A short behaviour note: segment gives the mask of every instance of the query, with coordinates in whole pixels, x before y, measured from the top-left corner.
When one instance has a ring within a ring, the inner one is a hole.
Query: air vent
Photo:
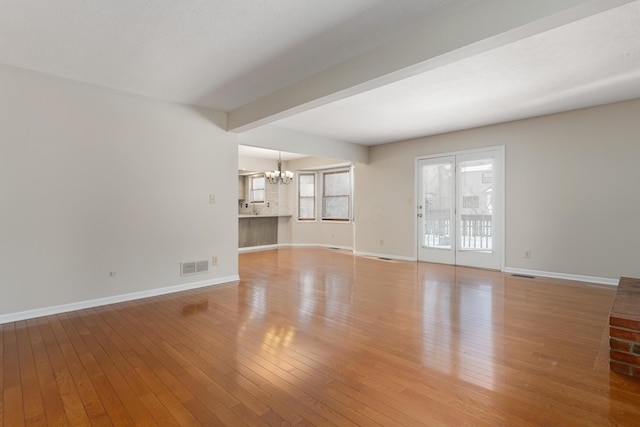
[[[204,261],[196,261],[195,264],[195,272],[197,273],[208,272],[208,270],[209,264],[207,260],[202,260]]]
[[[180,264],[180,268],[181,276],[191,275],[196,274],[208,272],[209,266],[208,260],[201,260],[203,261],[198,261],[184,262]]]

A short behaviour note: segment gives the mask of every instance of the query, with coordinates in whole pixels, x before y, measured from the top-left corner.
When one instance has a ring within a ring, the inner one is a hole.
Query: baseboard
[[[417,261],[416,258],[411,257],[407,257],[394,255],[378,253],[356,251],[355,254],[360,256],[364,256],[380,258],[386,258],[396,260],[409,261],[413,262]]]
[[[416,261],[415,258],[387,254],[366,252],[353,251],[353,248],[349,246],[333,245],[329,244],[307,243],[285,243],[283,244],[258,246],[243,248],[239,248],[239,253],[247,252],[267,250],[287,247],[298,248],[319,248],[336,249],[350,251],[359,256],[366,256],[380,258],[386,258],[395,260],[410,261]]]
[[[344,250],[353,252],[353,248],[350,246],[346,246],[329,244],[307,243],[294,243],[292,244],[286,244],[287,247],[298,248],[316,248],[337,249]]]
[[[619,279],[615,279],[580,275],[561,273],[524,269],[507,267],[503,270],[505,273],[526,275],[531,276],[536,276],[568,280],[607,285],[612,286],[617,286]]]
[[[60,305],[0,315],[0,325],[6,323],[46,316],[78,310],[140,299],[183,291],[193,289],[223,284],[240,280],[238,275],[172,286],[144,291],[130,293]]]
[[[238,252],[245,252],[275,249],[284,247],[303,248],[313,248],[311,247],[321,248],[338,249],[352,251],[355,255],[406,261],[414,262],[418,260],[413,257],[400,256],[388,254],[359,251],[354,251],[352,247],[334,245],[310,243],[287,243],[283,244],[269,245],[244,248],[240,248]],[[506,273],[561,279],[614,286],[618,285],[619,278],[608,278],[543,271],[535,270],[505,267],[502,271]]]
[[[253,252],[260,251],[270,250],[282,248],[318,248],[339,249],[344,250],[353,251],[352,247],[345,246],[324,244],[306,243],[298,243],[294,244],[290,243],[282,243],[278,244],[266,245],[259,246],[255,246],[240,248],[238,250],[239,253]]]
[[[282,246],[279,244],[272,244],[270,245],[253,246],[240,248],[238,250],[239,253],[250,252],[262,251],[276,249]]]

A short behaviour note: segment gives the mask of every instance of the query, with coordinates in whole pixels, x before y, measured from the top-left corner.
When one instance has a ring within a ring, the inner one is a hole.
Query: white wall
[[[0,320],[9,318],[8,314],[204,281],[215,283],[237,277],[237,182],[220,178],[237,176],[237,136],[225,132],[225,114],[162,102],[3,66],[0,70],[0,233]],[[214,255],[220,259],[208,274],[179,277],[179,262],[210,259]],[[209,204],[209,194],[216,194],[216,205]]]
[[[640,225],[640,192],[637,187],[640,182],[640,99],[576,111],[373,147],[369,165],[356,165],[356,249],[360,252],[381,253],[399,257],[414,258],[416,246],[414,188],[416,156],[502,145],[506,146],[506,267],[510,268],[614,279],[620,276],[640,277]],[[523,251],[531,248],[532,259],[524,259]]]

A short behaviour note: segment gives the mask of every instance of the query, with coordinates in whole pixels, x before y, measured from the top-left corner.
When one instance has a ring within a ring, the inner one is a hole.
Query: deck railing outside
[[[462,249],[492,249],[492,215],[462,215],[460,223],[460,243],[459,247]],[[451,222],[449,218],[442,218],[433,217],[425,219],[425,233],[424,244],[428,247],[438,247],[442,248],[451,246]]]

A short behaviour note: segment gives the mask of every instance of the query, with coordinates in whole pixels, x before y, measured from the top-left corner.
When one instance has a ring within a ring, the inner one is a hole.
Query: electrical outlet
[[[110,277],[115,277],[117,276],[117,272],[113,271],[112,270],[109,274]]]
[[[529,259],[530,259],[532,254],[531,255],[531,250],[529,249],[524,251],[524,258]]]
[[[212,259],[212,265],[218,265],[218,258],[217,256],[213,256]]]
[[[209,200],[210,204],[214,204],[216,203],[216,199],[215,194],[210,194]]]

